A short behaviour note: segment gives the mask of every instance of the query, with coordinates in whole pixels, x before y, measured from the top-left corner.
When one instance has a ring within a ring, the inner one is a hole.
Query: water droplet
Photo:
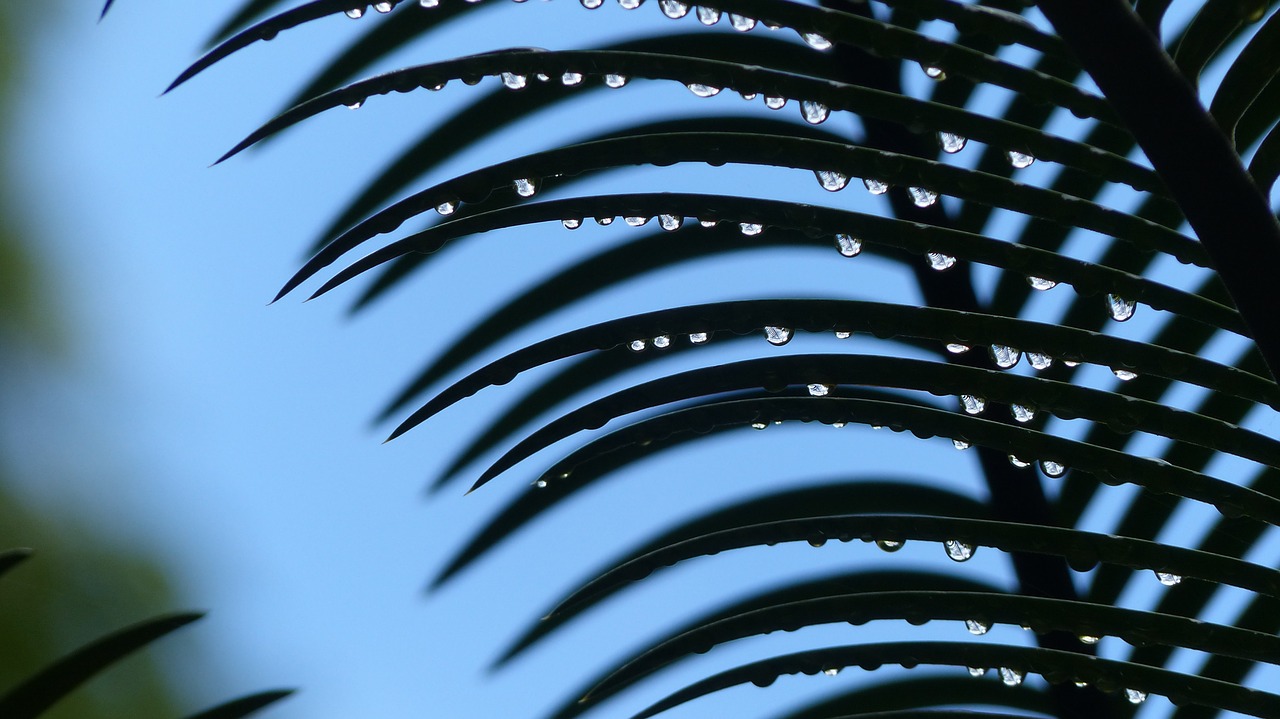
[[[714,96],[721,92],[721,88],[713,86],[697,83],[690,83],[685,86],[694,94],[699,97],[706,98]]]
[[[365,11],[363,7],[355,7],[357,8],[352,8],[345,11],[346,16],[352,19],[358,19],[363,16]]]
[[[645,350],[647,346],[647,342],[643,339],[637,339],[631,341],[628,345],[629,349],[635,352],[639,352]]]
[[[537,189],[535,181],[531,179],[521,178],[513,181],[513,187],[518,195],[522,197],[531,197],[536,193]]]
[[[1095,645],[1100,641],[1100,637],[1092,635],[1084,635],[1082,634],[1077,637],[1079,641],[1083,644],[1090,645]]]
[[[693,344],[701,344],[706,342],[710,339],[708,333],[704,332],[697,332],[688,334],[689,341]]]
[[[1010,454],[1008,458],[1011,465],[1017,468],[1025,468],[1031,466],[1031,462],[1025,461],[1021,459],[1014,455]]]
[[[746,101],[752,101],[757,97],[759,93],[755,92],[739,92],[741,98]]]
[[[976,415],[981,413],[985,408],[985,399],[974,395],[962,394],[960,398],[964,412],[971,415]]]
[[[744,222],[739,223],[741,234],[748,236],[752,236],[760,234],[764,227],[758,223],[751,223]]]
[[[1037,370],[1044,370],[1049,368],[1053,362],[1053,358],[1046,354],[1034,352],[1027,352],[1026,356],[1031,366]]]
[[[425,86],[428,90],[433,92],[442,90],[447,84],[447,80],[443,80],[434,84],[427,85]]]
[[[801,110],[804,120],[810,124],[818,125],[824,122],[828,119],[830,112],[829,108],[825,104],[815,101],[809,100],[801,101]]]
[[[647,223],[650,218],[646,216],[624,216],[624,222],[628,225],[634,227],[640,227]]]
[[[534,484],[535,487],[540,488],[544,488],[548,486],[547,480],[543,479],[538,479]]]
[[[981,677],[985,675],[987,669],[975,667],[967,667],[969,674],[974,677]]]
[[[964,622],[967,630],[971,635],[980,636],[985,634],[990,630],[990,625],[981,621],[972,619],[968,619]]]
[[[926,76],[934,80],[941,81],[946,79],[946,73],[941,68],[933,66],[922,65],[921,66]]]
[[[1040,291],[1046,291],[1054,287],[1058,284],[1056,281],[1028,275],[1027,280],[1032,289]]]
[[[787,103],[787,99],[783,97],[772,96],[766,95],[764,99],[764,103],[766,107],[772,110],[778,110],[783,108]]]
[[[1138,375],[1130,370],[1113,368],[1112,371],[1115,376],[1122,381],[1130,381],[1136,378]]]
[[[1084,688],[1088,686],[1088,683],[1083,681],[1076,681],[1073,685],[1079,688]]]
[[[972,445],[968,442],[963,440],[957,439],[952,440],[955,450],[962,451],[969,449]]]
[[[975,546],[958,540],[945,540],[944,546],[947,556],[952,560],[958,562],[963,562],[969,560],[975,553]]]
[[[603,216],[595,218],[596,223],[601,226],[607,226],[613,223],[615,218],[611,216]]]
[[[390,2],[379,2],[374,4],[374,9],[379,13],[385,14],[390,12],[393,8],[393,4]]]
[[[627,84],[629,79],[627,76],[620,74],[610,73],[605,75],[604,83],[611,88],[620,88]]]
[[[638,8],[642,4],[643,0],[618,0],[618,4],[624,9],[631,10]]]
[[[1021,358],[1021,351],[1015,348],[1003,345],[995,344],[990,345],[990,354],[992,359],[999,368],[1006,369],[1012,368],[1018,363]]]
[[[1007,686],[1013,687],[1021,684],[1024,677],[1024,673],[1014,669],[1001,667],[999,671],[1002,682]]]
[[[763,25],[770,31],[775,31],[781,28],[783,26],[779,23],[771,20],[766,19],[762,21]]]
[[[1180,584],[1183,578],[1179,575],[1171,573],[1156,571],[1155,573],[1159,582],[1165,586],[1174,586]]]
[[[569,71],[562,74],[561,79],[561,83],[565,86],[575,86],[581,84],[584,79],[583,74]],[[600,4],[604,0],[599,0]],[[595,5],[598,7],[599,4]]]
[[[781,346],[786,344],[792,339],[793,331],[789,328],[774,326],[764,326],[765,336],[768,342],[776,346]]]
[[[844,189],[847,185],[849,181],[849,177],[841,172],[830,170],[816,170],[815,174],[821,186],[827,191],[834,192]]]
[[[704,228],[711,229],[716,227],[719,221],[712,219],[699,219],[699,225]]]
[[[683,223],[684,217],[670,214],[660,214],[658,217],[660,225],[663,230],[670,231],[679,230]]]
[[[938,135],[939,144],[944,152],[951,154],[957,153],[964,149],[967,143],[967,138],[950,132],[939,132]]]
[[[969,351],[971,348],[970,346],[958,343],[949,343],[946,345],[946,349],[949,353],[956,354],[961,354]]]
[[[659,335],[653,338],[652,343],[655,348],[664,349],[670,346],[671,340],[669,335],[663,334],[664,335]]]
[[[440,215],[445,216],[451,215],[457,210],[458,204],[453,201],[446,200],[437,205],[435,209]]]
[[[730,13],[729,17],[732,28],[743,33],[751,30],[756,26],[757,21],[752,18]]]
[[[913,202],[917,207],[924,208],[929,207],[935,204],[938,198],[937,192],[921,187],[909,187],[908,190]]]
[[[835,235],[835,244],[840,254],[845,257],[854,257],[861,253],[862,249],[862,240],[847,234],[840,233]]]
[[[364,100],[358,100],[351,103],[346,104],[346,107],[351,110],[356,110],[360,108],[363,104]]]
[[[957,261],[955,257],[941,253],[931,252],[927,254],[927,259],[932,269],[942,271],[951,268]]]
[[[1034,163],[1035,159],[1033,155],[1012,150],[1006,153],[1011,166],[1017,169],[1022,169],[1028,167]]]
[[[1041,460],[1040,465],[1041,471],[1047,476],[1051,478],[1058,478],[1064,475],[1067,470],[1066,466],[1057,462],[1049,460]]]
[[[419,0],[420,7],[429,9],[437,7],[439,4],[439,0]]]
[[[1108,308],[1112,319],[1122,322],[1126,321],[1132,317],[1136,308],[1136,302],[1131,300],[1127,300],[1112,294],[1107,294],[1107,300]]]
[[[1021,423],[1025,423],[1034,420],[1035,412],[1032,408],[1017,404],[1011,404],[1011,412],[1015,420]]]
[[[871,178],[864,178],[863,181],[865,188],[873,195],[883,195],[888,191],[889,185],[883,181]]]
[[[1136,689],[1126,688],[1125,691],[1125,696],[1128,702],[1135,705],[1143,703],[1147,698],[1147,693]]]
[[[834,677],[838,675],[840,671],[840,668],[833,667],[822,670],[824,675],[830,677]]]
[[[679,19],[688,14],[689,6],[680,0],[660,0],[659,4],[662,13],[667,17],[671,19]]]
[[[827,396],[832,391],[832,386],[830,385],[819,383],[811,383],[807,385],[807,389],[810,396],[819,397]]]
[[[847,339],[851,337],[853,333],[849,331],[835,330],[834,334],[837,339]]]
[[[832,422],[831,426],[838,429],[842,428],[847,425],[846,424],[845,422]]]
[[[540,72],[535,74],[535,78],[540,82],[549,82],[551,78],[548,74]],[[523,2],[526,0],[513,0],[519,2]]]
[[[816,33],[805,33],[801,32],[800,36],[805,43],[814,49],[821,51],[829,50],[834,45],[831,41],[825,37]]]
[[[579,228],[582,224],[582,220],[578,218],[566,218],[561,222],[566,229],[573,230]]]
[[[520,74],[509,72],[502,72],[501,77],[502,83],[509,89],[516,90],[523,89],[527,84],[527,80],[526,76]]]
[[[706,26],[711,26],[716,24],[721,18],[721,12],[719,9],[700,6],[696,7],[697,18],[700,23]]]
[[[753,422],[751,425],[752,428],[758,430],[764,430],[769,426],[768,423],[762,422]]]
[[[883,551],[891,553],[899,551],[904,546],[904,542],[900,541],[883,539],[884,540],[876,540],[876,545]]]

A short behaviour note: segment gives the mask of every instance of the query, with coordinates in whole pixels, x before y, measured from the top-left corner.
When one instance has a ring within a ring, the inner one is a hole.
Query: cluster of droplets
[[[671,336],[667,334],[661,334],[654,337],[650,340],[643,339],[636,339],[629,342],[627,347],[634,352],[641,352],[651,346],[657,349],[665,349],[671,346]]]
[[[387,1],[373,3],[373,7],[375,11],[381,14],[390,13],[396,3]],[[367,6],[358,6],[350,8],[345,11],[346,16],[352,19],[358,19],[364,16]]]

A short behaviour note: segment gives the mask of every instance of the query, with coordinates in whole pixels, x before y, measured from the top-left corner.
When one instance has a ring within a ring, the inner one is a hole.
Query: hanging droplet
[[[1021,351],[1015,348],[1003,345],[995,344],[990,345],[990,354],[992,359],[999,368],[1006,369],[1012,368],[1018,363],[1021,358]]]
[[[1020,685],[1024,677],[1024,673],[1011,668],[1001,667],[999,671],[1002,683],[1011,687]]]
[[[635,352],[639,352],[644,350],[647,346],[647,342],[642,339],[637,339],[631,341],[628,345],[629,349]]]
[[[624,216],[624,222],[628,225],[634,227],[640,227],[647,223],[650,218],[646,216]]]
[[[346,107],[351,110],[356,110],[363,106],[363,100],[358,100],[351,103],[346,104]]]
[[[834,192],[844,189],[847,185],[849,181],[849,177],[841,172],[830,170],[816,170],[815,174],[821,186],[827,191]]]
[[[1012,150],[1009,150],[1006,154],[1011,166],[1016,169],[1024,169],[1034,163],[1035,159],[1033,155]]]
[[[653,338],[652,343],[653,346],[658,349],[664,349],[670,346],[671,340],[669,335],[662,334],[664,335],[659,335]]]
[[[1136,308],[1136,302],[1132,300],[1127,300],[1112,294],[1108,294],[1107,299],[1108,309],[1113,320],[1121,322],[1126,321],[1132,317]]]
[[[831,41],[825,37],[816,33],[807,33],[801,32],[800,35],[803,41],[812,48],[821,51],[829,50],[834,45]]]
[[[981,413],[985,408],[985,399],[974,395],[962,394],[960,398],[964,412],[971,415],[976,415]]]
[[[708,333],[704,332],[695,332],[688,335],[689,340],[691,344],[701,344],[706,342],[710,339]]]
[[[883,195],[888,191],[889,185],[883,181],[871,178],[864,178],[863,181],[865,188],[873,195]]]
[[[955,257],[941,253],[931,252],[927,254],[927,259],[932,269],[942,271],[951,268],[957,261]]]
[[[714,96],[721,92],[721,88],[713,86],[697,83],[690,83],[685,86],[694,94],[699,97],[706,98]]]
[[[704,228],[711,229],[715,228],[719,221],[712,219],[699,219],[699,225]]]
[[[620,74],[610,73],[605,75],[604,83],[611,88],[620,88],[627,84],[629,79],[627,76]]]
[[[970,346],[958,343],[949,343],[946,345],[946,349],[949,353],[956,354],[961,354],[969,351],[971,348]]]
[[[968,673],[973,677],[981,677],[985,675],[987,669],[976,667],[967,667]]]
[[[546,83],[550,81],[550,76],[545,73],[540,72],[535,74],[535,78],[540,82]],[[513,0],[517,2],[523,2],[527,0]]]
[[[822,670],[824,675],[830,677],[834,677],[838,675],[840,671],[840,668],[833,667]]]
[[[667,17],[671,19],[679,19],[685,16],[689,10],[689,6],[680,0],[660,0],[659,5],[662,13]]]
[[[768,342],[776,346],[784,345],[792,339],[793,331],[789,328],[774,326],[764,326],[765,336]]]
[[[596,223],[601,226],[607,226],[613,223],[615,218],[611,216],[603,216],[595,218]]]
[[[442,81],[432,84],[425,85],[426,89],[434,92],[442,90],[446,85],[448,80],[442,80]]]
[[[352,19],[358,19],[363,16],[365,11],[363,7],[355,7],[357,8],[352,8],[345,11],[346,16]]]
[[[985,635],[990,629],[990,625],[981,621],[972,619],[968,619],[964,621],[967,631],[971,634],[977,636]]]
[[[949,154],[957,153],[964,149],[967,143],[967,138],[950,132],[939,132],[938,137],[939,143],[943,151]]]
[[[527,84],[527,80],[526,76],[520,74],[509,72],[501,72],[501,78],[502,82],[508,89],[517,90],[523,89]]]
[[[1080,688],[1085,688],[1089,686],[1087,682],[1081,681],[1077,681],[1073,683],[1075,687]]]
[[[373,7],[379,13],[383,14],[390,13],[393,8],[393,3],[389,2],[376,2]]]
[[[697,18],[700,23],[706,26],[711,26],[716,24],[721,18],[721,12],[719,9],[700,6],[696,7]]]
[[[847,425],[846,424],[845,422],[832,422],[831,426],[838,429],[842,428]]]
[[[926,76],[934,80],[941,81],[946,79],[946,73],[941,68],[934,66],[930,66],[922,64],[921,67]]]
[[[1026,356],[1030,365],[1037,370],[1044,370],[1049,368],[1053,364],[1053,359],[1049,355],[1035,352],[1027,352]]]
[[[748,32],[756,26],[757,21],[752,18],[730,13],[729,18],[733,29],[742,32]]]
[[[876,545],[882,550],[889,553],[897,552],[904,546],[904,542],[893,540],[883,539],[881,540],[876,540]]]
[[[755,99],[759,94],[758,92],[739,92],[741,98],[746,101],[751,101]]]
[[[830,112],[829,108],[825,104],[815,101],[809,100],[801,101],[801,110],[804,120],[810,124],[818,125],[824,122],[828,119]]]
[[[1092,635],[1084,635],[1082,634],[1077,637],[1079,641],[1083,644],[1090,645],[1096,645],[1100,641],[1100,637]]]
[[[618,0],[618,4],[624,9],[631,10],[637,9],[642,4],[643,0]]]
[[[666,231],[674,231],[680,229],[683,224],[684,217],[670,214],[660,214],[658,217],[661,228]]]
[[[1131,371],[1124,369],[1113,368],[1112,371],[1115,376],[1122,381],[1130,381],[1136,378],[1138,375]]]
[[[582,224],[582,220],[579,218],[566,218],[562,220],[563,228],[571,230],[578,229]]]
[[[758,430],[762,430],[766,429],[769,425],[765,422],[753,422],[751,425],[752,428]]]
[[[758,223],[751,223],[744,222],[739,223],[741,234],[748,236],[752,236],[760,234],[764,227]]]
[[[938,194],[931,190],[920,187],[909,187],[908,190],[913,202],[917,207],[924,208],[930,207],[936,203],[938,198]]]
[[[1053,288],[1058,284],[1056,281],[1028,275],[1027,280],[1032,289],[1040,291],[1046,291]]]
[[[1007,456],[1011,465],[1017,468],[1025,468],[1031,466],[1031,462],[1025,461],[1011,454]]]
[[[437,7],[439,3],[439,0],[419,0],[420,7],[429,9]]]
[[[1063,360],[1063,365],[1069,368],[1073,368],[1078,366],[1081,362],[1070,360]]]
[[[1142,691],[1130,688],[1125,688],[1125,696],[1128,702],[1135,705],[1143,703],[1147,698],[1147,693]]]
[[[1011,404],[1011,412],[1014,419],[1020,423],[1025,423],[1034,420],[1035,412],[1032,408],[1017,404]]]
[[[835,234],[835,244],[840,254],[845,257],[854,257],[861,253],[862,249],[862,243],[861,239],[842,233]]]
[[[968,442],[963,440],[957,439],[952,440],[955,450],[962,451],[969,449],[972,445]]]
[[[1159,582],[1165,586],[1174,586],[1180,584],[1182,580],[1181,576],[1176,574],[1157,571],[1155,573]]]
[[[1066,466],[1057,462],[1049,460],[1041,460],[1040,465],[1041,471],[1047,476],[1051,478],[1059,478],[1065,474],[1067,470]]]
[[[772,110],[778,110],[783,108],[787,103],[787,98],[783,97],[772,96],[766,95],[764,98],[764,103],[766,107]]]
[[[569,71],[562,74],[561,79],[561,83],[565,86],[575,86],[581,84],[584,79],[583,74]],[[600,4],[604,0],[599,0]],[[598,8],[599,4],[596,5]]]
[[[833,388],[831,385],[819,383],[811,383],[807,385],[807,389],[810,396],[819,397],[827,396]]]
[[[543,479],[539,479],[533,484],[537,488],[547,488],[548,484],[547,480]]]
[[[847,339],[851,337],[853,333],[849,331],[835,330],[834,334],[837,339]]]
[[[458,204],[453,201],[446,200],[437,205],[435,209],[440,215],[445,216],[451,215],[457,210]]]
[[[958,540],[946,540],[944,543],[944,548],[948,557],[952,560],[958,562],[964,562],[970,559],[975,553],[975,546]]]
[[[531,197],[536,193],[537,189],[535,181],[531,179],[521,178],[513,181],[513,187],[517,194],[522,197]]]

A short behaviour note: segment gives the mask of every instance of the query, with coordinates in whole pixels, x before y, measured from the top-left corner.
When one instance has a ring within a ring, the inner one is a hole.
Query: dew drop
[[[714,96],[721,92],[721,88],[713,86],[697,83],[690,83],[685,86],[695,95],[702,98],[706,98]]]
[[[981,621],[972,619],[968,619],[964,622],[967,630],[971,635],[980,636],[986,634],[990,629],[990,625]]]
[[[787,103],[787,99],[783,97],[772,96],[766,95],[764,99],[764,103],[766,107],[772,110],[778,110],[783,108]]]
[[[439,0],[419,0],[419,6],[423,8],[429,9],[437,7],[439,3]]]
[[[946,349],[949,353],[956,354],[961,354],[969,351],[971,348],[970,346],[958,343],[949,343],[946,345]]]
[[[762,422],[753,422],[751,425],[752,428],[758,430],[764,430],[769,426],[768,423]]]
[[[355,7],[357,8],[352,8],[345,11],[346,16],[352,19],[357,19],[361,18],[364,14],[364,8],[360,7]]]
[[[862,243],[861,239],[842,233],[835,234],[835,244],[840,254],[845,257],[854,257],[861,253],[862,249]]]
[[[1024,678],[1024,673],[1014,669],[1001,667],[999,671],[1002,683],[1011,687],[1020,685]]]
[[[741,98],[746,101],[752,101],[757,97],[759,93],[755,92],[739,92]]]
[[[834,677],[838,675],[841,669],[833,667],[822,670],[824,675],[830,677]]]
[[[689,340],[691,344],[701,344],[706,342],[710,339],[708,333],[704,332],[695,332],[688,335]]]
[[[846,424],[845,422],[832,422],[831,426],[838,429],[842,428],[847,425]]]
[[[849,177],[841,172],[830,170],[816,170],[815,175],[823,189],[831,192],[835,192],[843,189],[848,185]]]
[[[671,340],[670,336],[663,334],[664,335],[659,335],[653,338],[652,344],[655,348],[664,349],[670,346]]]
[[[709,219],[699,219],[699,225],[704,228],[711,229],[715,228],[719,222],[717,220]]]
[[[1112,368],[1112,372],[1120,381],[1130,381],[1134,379],[1139,375],[1129,370]]]
[[[883,551],[891,553],[899,551],[904,546],[904,542],[900,541],[883,539],[884,540],[876,540],[876,545]]]
[[[1147,693],[1136,689],[1126,688],[1125,691],[1125,696],[1128,702],[1135,705],[1143,703],[1147,698]]]
[[[363,100],[357,100],[357,101],[347,104],[346,103],[346,107],[351,110],[356,110],[363,106]]]
[[[1165,586],[1174,586],[1180,584],[1183,578],[1179,575],[1171,573],[1156,571],[1155,573],[1159,582]]]
[[[527,84],[527,80],[526,76],[520,74],[509,72],[501,72],[501,78],[502,82],[508,89],[517,90],[523,89]]]
[[[957,262],[956,257],[941,253],[931,252],[927,254],[927,259],[932,269],[942,271],[951,268]]]
[[[756,26],[757,21],[752,18],[730,13],[729,16],[730,22],[734,30],[745,32],[749,31]]]
[[[1033,155],[1012,150],[1009,150],[1006,154],[1011,166],[1016,169],[1024,169],[1034,163],[1035,159]]]
[[[624,9],[631,10],[637,9],[642,4],[643,0],[618,0],[618,4]]]
[[[821,51],[825,51],[833,47],[833,43],[827,38],[816,33],[802,33],[800,35],[803,41],[812,48]]]
[[[719,9],[700,6],[696,7],[696,15],[699,22],[706,26],[711,26],[716,24],[721,18],[721,12]]]
[[[827,396],[832,391],[832,386],[830,385],[819,383],[811,383],[807,385],[807,389],[810,396],[819,397]]]
[[[447,80],[443,80],[437,83],[424,86],[429,90],[434,92],[442,90],[447,84]]]
[[[871,178],[864,178],[863,181],[865,188],[873,195],[883,195],[888,191],[889,185],[883,181]]]
[[[1106,299],[1109,311],[1112,318],[1116,321],[1123,322],[1131,318],[1134,314],[1136,307],[1135,301],[1122,298],[1112,294],[1108,294]]]
[[[925,75],[931,79],[941,81],[946,79],[946,74],[941,68],[934,66],[922,65],[921,66]]]
[[[1035,370],[1044,370],[1050,368],[1053,362],[1053,358],[1046,354],[1034,352],[1027,352],[1026,356],[1029,363]]]
[[[1011,412],[1015,420],[1020,423],[1025,423],[1034,419],[1035,411],[1028,407],[1018,404],[1011,404]]]
[[[604,81],[607,86],[611,88],[620,88],[627,84],[629,79],[627,76],[620,74],[610,73],[605,75]]]
[[[830,112],[829,108],[825,104],[815,101],[809,100],[801,101],[801,110],[804,120],[810,124],[818,125],[824,122],[828,119]]]
[[[614,217],[610,216],[603,216],[595,218],[596,223],[601,226],[608,226],[614,222]]]
[[[628,225],[634,227],[640,227],[647,223],[650,218],[646,216],[624,216],[624,222]]]
[[[566,218],[561,221],[566,230],[567,229],[571,230],[578,229],[582,224],[582,220],[578,218]]]
[[[847,339],[851,337],[853,333],[849,331],[835,330],[834,334],[837,339]]]
[[[458,205],[456,202],[447,200],[437,205],[435,209],[440,215],[445,216],[452,215],[457,209]]]
[[[981,413],[985,408],[985,399],[974,395],[962,394],[960,398],[964,412],[971,415],[976,415]]]
[[[781,346],[786,344],[792,339],[793,333],[792,329],[778,326],[764,326],[765,336],[768,342],[776,346]]]
[[[973,677],[981,677],[985,675],[987,669],[976,667],[967,667],[969,674]]]
[[[629,349],[635,352],[639,352],[645,350],[647,346],[647,342],[643,339],[637,339],[631,341],[628,345]]]
[[[1046,291],[1053,288],[1058,284],[1056,281],[1028,275],[1027,280],[1032,289],[1040,291]]]
[[[913,202],[917,207],[924,208],[930,207],[936,203],[938,198],[938,194],[931,190],[920,187],[909,187],[908,190]]]
[[[1040,465],[1041,471],[1047,476],[1051,478],[1059,478],[1065,474],[1067,470],[1066,466],[1057,462],[1049,460],[1041,460]]]
[[[964,562],[970,559],[975,553],[975,546],[958,540],[946,540],[944,543],[944,548],[948,557],[952,560],[958,562]]]
[[[587,9],[596,9],[602,6],[604,0],[579,0],[582,6]]]
[[[963,440],[957,439],[952,440],[955,450],[962,451],[969,449],[972,445],[968,442]]]
[[[545,73],[540,72],[535,74],[535,78],[540,82],[549,82],[551,78]],[[514,0],[519,2],[523,2],[526,0]]]
[[[684,17],[689,11],[689,5],[679,0],[660,0],[659,5],[662,13],[667,17],[671,19],[679,19]]]
[[[1018,363],[1021,358],[1021,351],[1015,348],[1003,345],[995,344],[990,345],[990,354],[992,359],[999,368],[1006,369],[1012,368]]]
[[[1083,681],[1077,681],[1073,683],[1075,687],[1080,688],[1084,688],[1088,687],[1088,683]]]
[[[536,193],[537,189],[535,181],[527,178],[521,178],[513,181],[513,187],[517,194],[522,197],[531,197]]]
[[[938,137],[939,143],[943,151],[949,154],[957,153],[964,149],[967,143],[967,138],[950,132],[939,132]]]
[[[581,84],[584,79],[583,74],[569,71],[562,74],[561,79],[561,83],[565,86],[575,86]],[[604,1],[602,0],[598,0],[596,8]],[[586,2],[597,1],[597,0],[583,0]]]
[[[548,486],[547,480],[543,479],[538,479],[534,484],[535,487],[540,488],[544,488]]]
[[[751,223],[744,222],[739,223],[741,234],[748,236],[752,236],[760,234],[764,227],[758,223]]]
[[[1100,637],[1092,635],[1078,635],[1078,639],[1082,644],[1091,645],[1095,645],[1100,641]]]
[[[1011,465],[1017,468],[1024,468],[1029,467],[1032,463],[1023,460],[1014,455],[1010,454],[1008,458]]]
[[[674,231],[680,229],[683,224],[684,218],[681,216],[669,214],[660,214],[658,217],[661,228],[666,231]]]
[[[393,4],[390,2],[379,2],[374,4],[374,8],[378,13],[385,14],[390,12],[393,8]]]

